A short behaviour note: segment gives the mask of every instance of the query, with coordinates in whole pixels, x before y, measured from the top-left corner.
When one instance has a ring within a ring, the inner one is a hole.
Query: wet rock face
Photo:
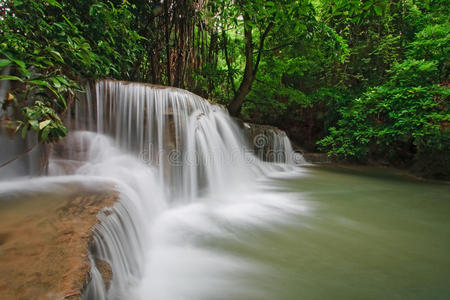
[[[235,121],[241,129],[243,129],[249,146],[259,158],[265,161],[274,161],[274,150],[281,148],[286,151],[281,144],[280,140],[286,136],[285,132],[276,127],[268,125],[263,125],[243,122],[242,120],[235,118]],[[312,163],[326,164],[335,162],[325,153],[311,152],[307,152],[302,148],[294,144],[293,143],[292,150],[296,153],[300,153],[303,157],[305,162]]]
[[[95,264],[102,278],[103,282],[105,285],[105,289],[108,290],[112,279],[113,274],[112,269],[109,263],[104,260],[99,259],[95,259]]]
[[[277,136],[280,135],[285,134],[284,132],[275,127],[266,125],[261,125],[249,123],[244,123],[244,129],[251,147],[257,156],[261,159],[265,161],[271,161],[275,160],[271,156],[271,151],[275,150],[276,144],[275,146]]]
[[[15,124],[4,120],[0,120],[0,143],[1,147],[0,156],[0,179],[9,179],[20,176],[26,176],[30,175],[35,176],[45,173],[48,161],[48,146],[39,143],[36,135],[30,131],[25,139],[24,139],[15,133]]]
[[[285,132],[276,127],[268,125],[263,125],[251,123],[246,123],[239,120],[235,119],[237,123],[244,131],[249,146],[261,160],[271,162],[287,162],[291,159],[287,156],[294,154],[294,151]]]
[[[16,197],[18,199],[0,199],[0,299],[79,299],[89,273],[88,247],[92,236],[91,228],[98,222],[97,215],[103,208],[114,205],[117,195],[112,190],[103,192],[96,192],[69,194],[53,194],[47,193]],[[105,275],[105,283],[111,276],[107,264],[100,263]]]

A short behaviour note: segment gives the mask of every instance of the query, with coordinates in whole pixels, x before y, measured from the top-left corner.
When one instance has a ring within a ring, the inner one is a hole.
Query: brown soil
[[[91,236],[91,228],[97,221],[97,214],[103,208],[114,204],[116,197],[115,192],[97,192],[86,195],[70,195],[36,196],[13,200],[0,201],[0,299],[79,299],[81,291],[86,282],[89,270],[88,255],[88,246]],[[108,270],[108,265],[103,267]]]

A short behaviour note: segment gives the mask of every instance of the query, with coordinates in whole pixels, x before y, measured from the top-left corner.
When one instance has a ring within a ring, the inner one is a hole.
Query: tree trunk
[[[229,114],[237,118],[240,115],[241,109],[244,102],[245,98],[251,90],[252,84],[256,76],[261,57],[265,39],[270,31],[275,24],[271,21],[260,35],[260,39],[257,54],[256,62],[253,65],[253,44],[252,27],[248,23],[249,18],[247,14],[243,14],[244,22],[245,50],[246,62],[243,79],[232,101],[228,106]]]
[[[251,90],[251,87],[254,79],[253,75],[247,76],[246,78],[245,74],[242,82],[235,96],[230,104],[229,103],[228,109],[231,116],[238,117],[240,114],[242,106],[244,102],[245,98]]]
[[[167,1],[163,1],[164,6],[165,20],[164,24],[165,30],[165,35],[166,65],[167,85],[171,86],[172,85],[171,78],[171,71],[170,56],[171,58],[170,51],[170,37],[169,22],[170,18],[169,13],[169,5]]]
[[[243,78],[241,83],[231,102],[228,107],[229,112],[232,116],[236,117],[240,114],[243,102],[244,102],[245,98],[250,91],[254,79],[253,60],[253,43],[252,28],[247,24],[248,19],[248,15],[244,13],[244,26],[245,48],[245,53],[246,63]]]

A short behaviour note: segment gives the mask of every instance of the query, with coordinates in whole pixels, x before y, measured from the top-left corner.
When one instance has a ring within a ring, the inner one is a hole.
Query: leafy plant
[[[75,100],[76,94],[82,91],[79,84],[86,80],[110,76],[125,79],[135,64],[141,48],[138,42],[141,38],[131,27],[133,16],[130,11],[130,6],[125,2],[115,5],[111,2],[85,0],[74,3],[70,1],[59,2],[55,0],[49,1],[37,0],[10,0],[1,2],[1,7],[4,14],[0,22],[0,67],[3,71],[0,80],[10,81],[10,88],[2,106],[7,113],[3,117],[16,122],[23,137],[29,129],[36,131],[42,142],[51,142],[66,135],[67,130],[61,120],[69,104]]]

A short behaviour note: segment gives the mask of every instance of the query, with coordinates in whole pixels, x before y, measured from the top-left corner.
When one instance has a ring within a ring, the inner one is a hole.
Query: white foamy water
[[[283,154],[273,162],[263,162],[253,154],[242,132],[224,109],[184,90],[154,87],[141,84],[101,80],[88,90],[86,99],[77,103],[69,112],[68,122],[72,133],[56,147],[49,163],[49,176],[45,185],[52,187],[59,184],[63,178],[97,186],[113,186],[119,193],[119,203],[99,215],[100,222],[94,229],[95,235],[91,251],[91,281],[84,294],[84,299],[154,299],[158,300],[199,299],[228,299],[229,295],[242,299],[266,299],[263,290],[254,288],[245,280],[235,280],[251,274],[253,278],[268,271],[264,265],[221,252],[215,244],[224,239],[247,243],[236,233],[241,230],[263,228],[268,229],[292,215],[306,214],[310,208],[303,206],[288,195],[267,188],[267,177],[302,172],[295,162],[298,158],[285,134],[274,134],[273,152]],[[107,289],[95,265],[96,258],[107,261],[112,267],[113,279]],[[228,296],[217,292],[228,290]]]

